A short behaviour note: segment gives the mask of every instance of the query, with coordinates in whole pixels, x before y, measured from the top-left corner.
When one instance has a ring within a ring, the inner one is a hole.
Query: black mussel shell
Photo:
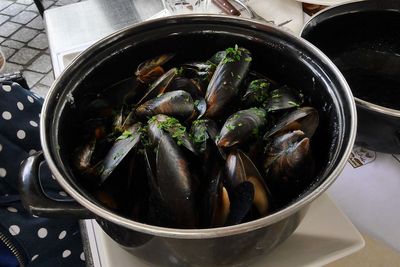
[[[158,114],[162,114],[180,119],[185,121],[195,117],[197,113],[195,108],[194,101],[191,95],[184,91],[180,90],[178,91],[174,91],[168,92],[149,100],[141,105],[136,109],[136,115],[141,118],[149,118],[153,116]]]
[[[252,109],[242,110],[235,113],[229,117],[222,127],[217,141],[217,145],[221,148],[229,148],[238,144],[244,143],[248,140],[252,138],[257,138],[259,133],[265,125],[267,121],[266,118],[267,114],[265,110],[260,108],[250,108]]]
[[[237,186],[246,181],[251,183],[254,187],[254,197],[252,202],[257,208],[259,212],[262,216],[266,215],[270,209],[270,193],[262,177],[257,168],[246,154],[239,150],[237,150],[229,154],[226,161],[226,169],[227,171],[226,184],[229,192],[232,192]]]
[[[281,87],[270,92],[269,96],[265,99],[263,107],[269,112],[274,112],[279,111],[286,110],[299,107],[304,103],[304,97],[302,93],[285,85]]]
[[[178,75],[178,69],[176,68],[172,68],[167,72],[160,77],[150,86],[148,90],[142,98],[138,101],[137,105],[140,105],[147,101],[156,97],[161,94],[162,94],[167,90],[171,83]]]
[[[122,161],[131,151],[133,149],[137,147],[140,142],[141,137],[142,133],[141,132],[141,127],[142,129],[141,123],[136,123],[115,140],[113,145],[105,157],[98,166],[96,166],[97,172],[100,178],[99,184],[102,184]]]
[[[184,126],[175,118],[161,114],[158,115],[154,116],[148,121],[148,132],[149,140],[153,147],[157,146],[162,136],[167,134],[172,137],[175,142],[180,146],[181,145],[196,155],[199,154]]]
[[[242,98],[242,104],[246,107],[248,107],[261,106],[269,96],[269,90],[271,86],[271,84],[269,80],[265,79],[258,79],[252,81],[247,88],[246,92],[245,93]]]
[[[154,81],[162,75],[164,74],[164,70],[161,66],[167,62],[175,56],[172,54],[164,54],[148,60],[147,60],[143,62],[138,66],[136,71],[135,74],[138,80],[143,83],[150,83]]]
[[[279,134],[289,132],[287,131],[299,130],[303,131],[307,137],[311,138],[315,132],[318,126],[319,122],[319,117],[318,112],[315,108],[309,107],[301,107],[289,113],[281,118],[276,125],[269,130],[264,136],[264,140]]]
[[[242,223],[244,219],[251,209],[253,205],[253,201],[255,192],[253,184],[250,182],[244,181],[235,187],[231,193],[229,194],[230,198],[230,211],[225,224],[227,226],[232,225],[236,225]]]
[[[156,171],[155,173],[158,187],[160,188],[161,198],[168,210],[172,215],[176,222],[175,227],[190,228],[194,228],[197,226],[196,201],[196,192],[195,183],[193,180],[188,162],[181,150],[172,138],[165,134],[161,139],[158,146],[156,154]]]
[[[235,47],[227,49],[226,55],[218,65],[208,86],[205,97],[207,104],[207,110],[205,114],[206,117],[212,118],[220,116],[222,113],[226,113],[228,109],[227,107],[231,106],[232,102],[239,92],[239,88],[243,81],[250,67],[250,64],[252,60],[250,52],[244,48]]]

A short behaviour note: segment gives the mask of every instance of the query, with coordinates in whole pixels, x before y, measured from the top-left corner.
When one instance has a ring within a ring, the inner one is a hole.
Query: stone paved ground
[[[21,70],[31,89],[44,97],[54,80],[52,67],[48,47],[48,42],[42,18],[39,13],[33,0],[0,0],[0,50],[5,54],[6,60],[6,65],[2,72],[8,73]],[[43,0],[42,2],[45,8],[53,8],[81,1],[82,0]]]

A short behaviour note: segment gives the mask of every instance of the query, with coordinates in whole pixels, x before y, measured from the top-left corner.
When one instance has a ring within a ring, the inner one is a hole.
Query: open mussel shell
[[[154,81],[158,78],[164,74],[164,70],[161,66],[167,62],[175,56],[172,54],[165,54],[161,55],[145,61],[138,65],[135,75],[140,82],[148,84]]]
[[[249,108],[251,109],[242,110],[235,113],[229,117],[222,127],[217,142],[218,147],[223,148],[229,148],[235,145],[243,143],[252,138],[257,138],[259,132],[265,125],[267,120],[266,119],[267,114],[265,110],[260,108]]]
[[[132,126],[125,132],[121,136],[116,139],[113,145],[105,157],[96,167],[97,173],[100,178],[99,184],[102,184],[110,175],[122,161],[131,151],[133,149],[137,147],[140,142],[141,136],[142,135],[141,130],[142,126],[141,123],[137,123]]]
[[[254,189],[254,195],[252,201],[253,205],[254,204],[261,216],[265,216],[270,209],[270,193],[262,177],[257,168],[246,154],[240,150],[237,150],[230,153],[227,158],[226,163],[226,173],[227,171],[226,184],[229,192],[234,191],[237,186],[244,182],[249,182],[253,185]]]
[[[277,135],[288,132],[288,131],[299,130],[303,131],[307,137],[311,138],[315,132],[318,126],[319,122],[319,117],[318,112],[315,108],[309,107],[301,107],[293,111],[282,117],[274,127],[264,135],[264,140],[270,138],[275,135]]]
[[[270,181],[276,183],[301,183],[302,179],[307,180],[312,172],[313,170],[313,162],[310,144],[310,139],[300,130],[296,130],[272,138],[266,147],[265,154],[264,168],[266,172],[267,181]]]
[[[155,98],[151,99],[139,106],[136,110],[136,115],[141,118],[149,118],[153,116],[158,114],[162,114],[180,119],[185,121],[196,116],[197,113],[195,107],[194,102],[190,94],[181,90],[177,90],[179,91],[174,91],[165,93]]]
[[[302,93],[298,91],[287,86],[283,86],[270,92],[269,96],[265,98],[264,104],[263,106],[268,112],[272,112],[286,110],[298,107],[302,105],[304,101],[304,97]]]
[[[255,194],[255,187],[251,182],[245,181],[238,185],[233,189],[229,195],[230,197],[230,211],[225,223],[226,226],[239,224],[243,222],[245,218],[250,211],[253,205]]]
[[[217,175],[212,179],[210,181],[206,189],[201,207],[201,225],[204,227],[217,227],[224,226],[228,217],[230,209],[230,201],[228,193],[222,182],[223,181],[222,176],[223,172],[219,171]]]
[[[137,105],[140,105],[149,100],[154,98],[163,93],[166,91],[170,84],[178,75],[178,69],[176,68],[172,68],[167,72],[157,79],[150,87],[143,97],[138,101]]]
[[[252,61],[251,54],[247,49],[236,47],[229,50],[219,64],[216,69],[208,86],[205,97],[207,104],[207,110],[205,114],[206,117],[211,118],[217,117],[227,112],[227,106],[232,105],[232,102],[239,92],[239,88],[249,70],[251,61]]]

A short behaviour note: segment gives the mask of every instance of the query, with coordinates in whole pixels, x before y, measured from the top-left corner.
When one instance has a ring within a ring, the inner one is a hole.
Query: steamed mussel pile
[[[142,62],[133,77],[97,94],[87,96],[78,105],[80,125],[77,129],[80,137],[72,156],[72,164],[79,180],[102,205],[122,215],[137,221],[160,226],[180,228],[206,228],[233,225],[263,217],[287,204],[299,195],[314,175],[314,162],[310,142],[319,122],[318,111],[307,104],[301,91],[279,83],[253,70],[251,52],[242,47],[235,46],[218,52],[209,59],[202,62],[188,62],[172,65],[175,55],[166,54]]]

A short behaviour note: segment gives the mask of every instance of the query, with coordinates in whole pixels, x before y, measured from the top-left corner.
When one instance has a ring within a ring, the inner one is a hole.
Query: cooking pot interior
[[[253,59],[251,69],[259,72],[272,79],[301,90],[306,95],[306,104],[313,106],[319,111],[320,123],[312,142],[312,148],[317,164],[315,178],[291,203],[308,194],[321,184],[336,166],[344,150],[343,143],[347,143],[349,136],[346,127],[350,127],[350,118],[345,117],[350,104],[346,102],[343,89],[337,78],[320,58],[319,58],[298,40],[267,26],[261,30],[257,30],[243,22],[235,24],[225,23],[184,21],[180,23],[168,23],[149,29],[145,25],[118,33],[86,51],[58,81],[51,96],[54,110],[53,114],[49,114],[47,119],[53,125],[47,129],[52,154],[58,166],[66,176],[65,178],[72,187],[93,202],[100,205],[82,186],[71,167],[71,156],[80,136],[77,109],[77,104],[89,94],[95,94],[123,80],[128,81],[132,78],[138,64],[145,60],[164,53],[172,53],[176,55],[166,67],[194,60],[199,61],[207,60],[216,52],[236,45],[244,47],[251,51]]]
[[[335,63],[346,79],[355,97],[375,104],[394,109],[400,109],[399,99],[400,95],[400,77],[399,73],[400,67],[400,1],[362,1],[336,7],[321,13],[310,21],[303,31],[302,36],[318,47]]]

